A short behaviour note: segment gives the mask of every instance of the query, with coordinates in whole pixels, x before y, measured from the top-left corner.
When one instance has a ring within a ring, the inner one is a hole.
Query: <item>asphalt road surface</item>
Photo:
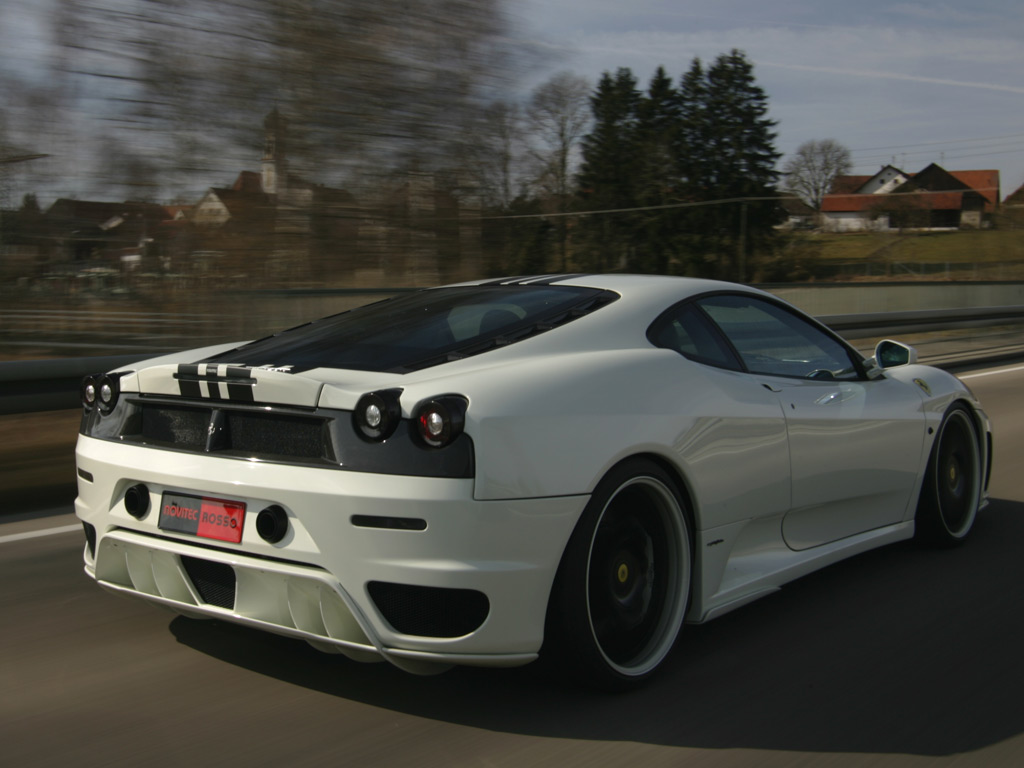
[[[81,572],[82,536],[68,507],[41,514],[4,516],[0,536],[0,766],[488,766],[1019,766],[1024,765],[1024,556],[1024,406],[1024,365],[962,375],[983,401],[994,423],[996,460],[990,507],[981,514],[970,542],[956,550],[937,551],[906,543],[867,553],[793,583],[778,593],[706,625],[685,628],[664,673],[642,690],[617,697],[575,689],[536,665],[514,670],[457,669],[438,677],[415,678],[385,664],[363,665],[319,653],[302,643],[216,622],[184,619],[139,601],[107,595]]]

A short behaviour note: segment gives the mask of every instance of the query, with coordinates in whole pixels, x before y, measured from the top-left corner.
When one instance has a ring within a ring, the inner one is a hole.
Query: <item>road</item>
[[[865,554],[793,583],[771,597],[703,626],[686,628],[664,673],[643,690],[622,696],[600,695],[568,687],[535,666],[514,670],[457,669],[439,677],[414,678],[384,664],[362,665],[319,653],[298,642],[215,622],[186,620],[141,602],[106,594],[81,572],[82,536],[67,508],[30,516],[5,515],[0,530],[0,766],[264,766],[619,766],[1024,766],[1024,606],[1018,591],[1024,583],[1024,475],[1024,410],[1017,401],[1024,388],[1024,365],[962,375],[988,409],[996,430],[992,500],[967,546],[940,552],[905,543]]]

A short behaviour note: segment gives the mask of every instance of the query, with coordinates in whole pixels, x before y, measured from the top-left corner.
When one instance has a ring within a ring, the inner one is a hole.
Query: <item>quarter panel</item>
[[[521,498],[589,493],[608,470],[625,457],[649,452],[667,459],[684,479],[694,503],[697,528],[786,511],[789,505],[789,464],[784,416],[776,396],[745,374],[702,366],[666,349],[623,351],[610,363],[607,355],[581,354],[521,365],[514,376],[473,381],[466,427],[476,446],[477,472],[476,499]]]

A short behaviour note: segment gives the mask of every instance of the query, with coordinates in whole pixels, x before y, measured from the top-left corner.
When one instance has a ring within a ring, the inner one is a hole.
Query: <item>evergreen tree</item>
[[[777,179],[774,121],[768,118],[767,96],[754,80],[753,68],[741,51],[720,55],[708,69],[696,58],[675,89],[663,68],[658,68],[645,94],[638,93],[632,72],[623,68],[603,75],[591,100],[594,120],[592,132],[583,140],[583,162],[578,179],[580,200],[587,210],[651,208],[678,203],[690,203],[694,206],[582,217],[580,261],[590,269],[612,268],[745,279],[747,255],[768,242],[777,219],[777,207],[774,198]]]
[[[679,96],[664,68],[659,67],[650,82],[647,92],[640,102],[638,109],[637,144],[639,154],[636,170],[634,205],[638,207],[660,206],[680,202],[680,179],[675,158],[677,136],[680,130],[681,114]],[[670,210],[640,211],[630,216],[636,247],[628,266],[631,271],[667,273],[676,248],[678,228],[678,211]]]
[[[683,202],[695,203],[714,199],[707,183],[713,175],[714,158],[709,150],[711,143],[711,127],[708,115],[707,96],[708,89],[706,73],[700,58],[694,58],[689,69],[681,78],[678,93],[680,117],[674,144],[674,159],[676,172],[680,178],[681,198]],[[679,234],[677,241],[682,254],[678,271],[687,274],[701,276],[713,274],[715,225],[709,223],[707,206],[680,209],[675,212]]]
[[[635,78],[629,68],[619,68],[614,76],[605,71],[590,102],[594,120],[592,131],[582,141],[582,162],[578,180],[579,196],[588,210],[608,210],[634,207],[635,169],[639,154],[637,142],[638,109],[640,100]],[[625,265],[632,242],[628,220],[621,214],[582,217],[580,227],[583,244],[581,257],[586,266],[593,269],[615,269]]]
[[[720,55],[707,71],[703,105],[707,161],[700,170],[703,177],[699,180],[708,199],[759,198],[774,196],[779,173],[774,167],[780,155],[774,148],[776,122],[767,117],[768,107],[766,93],[755,83],[752,64],[736,49],[728,54]],[[718,273],[722,276],[730,276],[741,281],[745,279],[745,256],[754,245],[763,243],[770,236],[777,221],[777,206],[774,201],[766,200],[715,206],[708,209],[704,232],[717,238]],[[733,269],[726,269],[730,260]]]

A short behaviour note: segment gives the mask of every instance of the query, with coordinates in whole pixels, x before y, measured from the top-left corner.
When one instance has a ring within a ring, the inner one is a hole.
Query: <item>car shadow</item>
[[[1018,554],[1024,537],[1024,503],[996,500],[980,515],[969,543],[951,550],[928,549],[910,541],[866,553],[790,584],[780,592],[706,625],[686,627],[671,658],[656,679],[638,691],[615,696],[582,690],[536,664],[511,671],[458,668],[437,677],[414,677],[385,664],[360,664],[316,652],[303,643],[222,623],[175,619],[170,626],[178,641],[217,659],[315,691],[411,715],[501,732],[556,738],[627,741],[707,749],[763,749],[808,752],[897,753],[936,756],[970,752],[1024,733],[1024,709],[1019,706],[1024,677],[1019,651],[1024,645],[1024,613],[1017,590],[1024,581],[1024,559]]]

